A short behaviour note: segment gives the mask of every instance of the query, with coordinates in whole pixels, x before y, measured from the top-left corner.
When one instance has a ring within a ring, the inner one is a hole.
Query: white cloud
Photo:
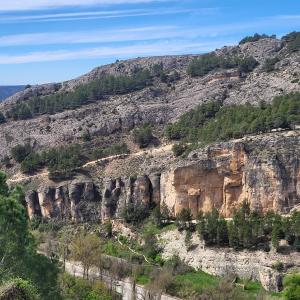
[[[0,0],[0,11],[16,11],[35,10],[39,10],[51,8],[70,6],[82,6],[103,5],[129,4],[145,3],[156,2],[175,1],[173,0]]]
[[[172,38],[185,35],[183,31],[178,31],[178,27],[174,26],[149,26],[151,27],[128,28],[127,29],[111,30],[78,31],[72,32],[50,32],[26,34],[2,36],[0,36],[0,47],[13,46],[36,45],[63,44],[75,44],[98,43],[124,42],[129,41],[149,40],[167,38]]]
[[[205,15],[210,14],[215,12],[219,9],[217,8],[187,9],[173,9],[169,8],[167,9],[142,9],[120,10],[109,10],[105,11],[103,10],[99,11],[73,12],[62,13],[31,15],[26,15],[2,16],[0,19],[0,23],[6,23],[29,22],[46,22],[69,21],[80,20],[103,19],[115,18],[134,17],[142,16],[161,15],[183,14],[194,13]]]
[[[200,53],[210,51],[229,42],[227,41],[217,41],[204,43],[194,42],[189,43],[184,40],[178,40],[170,42],[142,43],[130,46],[114,47],[105,47],[91,48],[76,50],[62,50],[56,51],[34,52],[18,55],[0,55],[0,64],[4,65],[7,64],[17,64],[41,62],[74,60],[97,58],[126,58],[139,56],[162,55],[185,53]]]
[[[79,31],[69,32],[49,32],[25,34],[2,36],[0,36],[0,47],[14,46],[39,45],[77,44],[100,43],[102,44],[107,43],[122,42],[143,41],[158,40],[163,39],[167,40],[176,39],[193,39],[201,37],[209,37],[214,36],[214,33],[207,30],[191,28],[183,28],[175,26],[151,26],[147,27],[142,27],[121,29],[109,30]]]

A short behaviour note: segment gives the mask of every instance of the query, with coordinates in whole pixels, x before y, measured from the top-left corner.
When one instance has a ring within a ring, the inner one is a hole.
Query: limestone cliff
[[[63,184],[42,185],[37,191],[28,191],[26,198],[29,216],[39,215],[48,218],[56,218],[77,221],[94,221],[102,219],[119,218],[122,210],[130,203],[143,203],[147,209],[152,203],[159,204],[165,203],[173,215],[177,214],[184,208],[189,208],[195,217],[199,211],[207,212],[216,207],[225,217],[230,217],[235,209],[245,200],[249,202],[252,209],[264,212],[271,210],[281,213],[288,213],[300,203],[300,132],[279,132],[217,144],[192,152],[187,159],[168,159],[169,164],[162,161],[160,170],[150,162],[144,163],[144,167],[136,177],[130,177],[123,173],[122,165],[131,165],[130,157],[119,162],[120,167],[112,171],[109,167],[101,169],[101,175],[97,176],[90,169],[91,178],[71,181]],[[158,163],[160,158],[153,155],[151,159]]]
[[[184,208],[190,208],[194,216],[200,211],[206,212],[216,208],[226,217],[230,217],[235,209],[245,200],[249,202],[252,209],[264,212],[271,210],[282,213],[287,213],[300,202],[300,194],[299,135],[277,139],[259,138],[222,144],[209,147],[203,151],[194,152],[190,156],[192,160],[182,166],[174,168],[162,174],[161,185],[163,192],[161,198],[175,215]]]

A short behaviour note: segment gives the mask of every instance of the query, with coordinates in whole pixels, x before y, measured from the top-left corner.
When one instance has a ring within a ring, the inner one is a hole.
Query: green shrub
[[[20,144],[16,146],[11,149],[11,154],[14,159],[19,163],[23,162],[28,155],[32,152],[32,148],[30,144],[29,143],[25,143],[27,144],[21,145]]]
[[[278,57],[274,57],[276,58],[270,58],[266,59],[265,63],[264,64],[263,68],[266,72],[270,72],[274,71],[275,67],[275,64],[280,61]]]
[[[300,48],[300,32],[296,32],[294,31],[284,36],[282,39],[287,42],[288,45],[287,48],[290,53],[293,52],[298,51]]]
[[[187,148],[187,145],[182,143],[177,143],[173,145],[172,148],[173,154],[176,156],[174,157],[178,157],[180,156],[184,153]]]
[[[278,261],[276,262],[272,265],[272,268],[280,272],[284,270],[284,264],[282,262]]]
[[[152,142],[153,138],[151,125],[149,124],[145,124],[141,127],[142,128],[134,129],[133,134],[134,142],[138,144],[140,148],[144,148],[148,147],[151,142]]]
[[[0,299],[3,300],[7,300],[11,299],[16,300],[36,300],[40,299],[40,298],[36,289],[29,281],[21,279],[22,278],[15,278],[3,284],[0,288]]]
[[[296,274],[287,275],[284,279],[283,286],[284,284],[284,293],[285,299],[290,300],[295,300],[300,299],[300,274],[294,273]]]

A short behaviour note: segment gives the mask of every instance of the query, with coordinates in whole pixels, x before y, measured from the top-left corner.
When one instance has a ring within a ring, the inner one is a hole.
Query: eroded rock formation
[[[190,155],[190,161],[185,162],[183,166],[177,166],[162,174],[161,181],[161,200],[166,203],[174,216],[184,208],[189,208],[195,217],[199,211],[206,212],[216,208],[226,217],[232,216],[233,211],[245,200],[249,202],[252,209],[264,212],[271,210],[282,213],[287,213],[300,202],[300,182],[299,135],[276,139],[262,139],[246,140],[216,145],[201,151],[195,152]]]
[[[282,213],[288,213],[300,203],[300,139],[299,132],[290,132],[251,137],[240,140],[214,145],[191,153],[187,159],[176,161],[160,173],[149,173],[149,175],[140,175],[135,178],[122,177],[118,178],[105,177],[87,181],[77,180],[63,186],[42,187],[37,191],[30,191],[27,195],[28,211],[30,216],[39,215],[48,218],[70,219],[74,221],[92,221],[102,219],[120,218],[122,210],[130,203],[142,203],[148,208],[152,202],[158,205],[164,202],[175,217],[183,208],[189,208],[195,217],[200,211],[207,212],[216,207],[226,218],[232,216],[233,211],[240,206],[243,201],[248,200],[252,209],[264,212],[271,210]]]

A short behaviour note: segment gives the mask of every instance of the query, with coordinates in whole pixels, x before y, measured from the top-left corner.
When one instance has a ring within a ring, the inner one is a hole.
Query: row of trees
[[[286,129],[291,129],[296,124],[300,124],[300,93],[292,93],[285,96],[276,97],[270,105],[261,101],[260,106],[254,106],[249,104],[241,105],[237,105],[223,106],[219,103],[210,103],[201,105],[197,108],[183,115],[178,122],[166,127],[166,135],[169,139],[176,140],[184,140],[190,142],[195,142],[199,141],[207,143],[241,137],[247,134],[266,132],[279,128]]]
[[[287,49],[289,53],[294,52],[299,50],[300,48],[300,32],[299,32],[293,31],[295,32],[291,32],[281,38],[281,39],[287,43]],[[267,38],[271,38],[275,39],[277,35],[273,35],[261,34],[256,33],[252,36],[247,36],[240,41],[239,43],[240,45],[244,44],[248,42],[255,42],[261,39]]]
[[[245,249],[254,250],[259,249],[269,251],[269,243],[271,242],[276,249],[279,249],[279,241],[282,239],[286,239],[289,245],[299,252],[300,250],[300,212],[295,212],[289,217],[283,217],[280,215],[273,212],[269,212],[264,215],[254,211],[250,211],[250,208],[246,201],[240,208],[234,212],[232,220],[226,221],[215,208],[211,213],[201,214],[197,217],[198,222],[197,229],[203,239],[208,246],[216,246],[225,247],[229,246],[237,250]]]
[[[107,75],[88,84],[78,86],[73,92],[58,93],[48,96],[40,96],[32,98],[22,103],[17,104],[7,113],[7,117],[15,120],[24,119],[28,119],[40,114],[53,114],[68,109],[73,109],[92,102],[102,99],[107,96],[127,93],[142,89],[152,84],[152,77],[149,70],[138,70],[133,75],[129,76],[124,75],[120,76]]]
[[[213,70],[218,69],[226,69],[237,68],[242,73],[247,73],[252,71],[259,63],[252,57],[244,57],[244,58],[236,56],[218,56],[213,53],[209,53],[211,54],[206,54],[192,60],[188,67],[187,72],[191,77],[204,76]]]

